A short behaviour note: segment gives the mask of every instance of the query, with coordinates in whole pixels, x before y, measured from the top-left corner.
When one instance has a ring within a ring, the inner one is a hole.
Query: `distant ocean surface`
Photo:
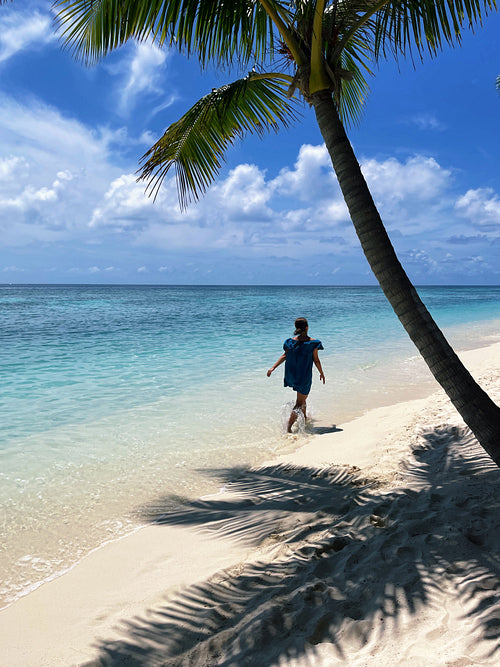
[[[317,425],[342,424],[373,407],[424,395],[437,388],[378,287],[232,287],[160,286],[0,285],[0,599],[0,607],[64,571],[92,550],[140,526],[140,507],[159,498],[171,497],[172,507],[183,496],[191,497],[218,490],[217,469],[248,466],[301,444],[286,437],[283,428],[294,393],[283,387],[281,366],[269,380],[265,372],[280,356],[284,339],[292,335],[295,317],[308,317],[311,335],[323,341],[322,362],[327,381],[325,387],[319,384],[316,371],[308,405]],[[427,287],[417,290],[455,349],[477,348],[500,340],[500,287]]]

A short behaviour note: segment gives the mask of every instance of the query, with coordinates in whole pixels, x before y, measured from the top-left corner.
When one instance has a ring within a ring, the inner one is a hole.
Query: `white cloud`
[[[246,220],[252,220],[256,222],[261,222],[268,219],[272,214],[271,210],[266,206],[271,196],[271,190],[265,180],[265,173],[256,166],[247,164],[240,164],[234,169],[230,171],[227,178],[213,187],[210,193],[210,199],[219,200],[215,204],[219,210],[224,210],[225,215],[233,219]]]
[[[35,239],[48,243],[64,238],[80,239],[84,243],[102,244],[114,234],[127,234],[128,243],[138,247],[204,251],[227,249],[236,252],[299,257],[318,252],[337,251],[347,252],[357,244],[344,202],[337,185],[324,146],[303,145],[292,168],[284,168],[272,179],[257,165],[240,164],[215,183],[204,198],[184,212],[179,209],[174,174],[167,176],[155,201],[145,194],[145,182],[137,183],[135,175],[114,165],[110,148],[124,132],[108,129],[94,131],[34,100],[26,107],[0,96],[0,175],[0,210],[9,208],[9,225],[4,224],[3,239],[6,244],[20,245]],[[370,160],[363,163],[382,211],[400,210],[413,201],[432,203],[432,196],[439,199],[449,180],[449,173],[430,158],[416,157],[403,163],[393,159],[382,162]]]
[[[203,249],[242,246],[253,238],[257,229],[270,219],[273,211],[266,205],[272,193],[265,180],[265,174],[253,165],[239,165],[223,179],[216,183],[203,199],[183,212],[179,208],[176,185],[173,175],[166,178],[155,200],[145,194],[145,182],[137,183],[134,174],[123,174],[110,183],[102,201],[93,211],[90,226],[96,229],[106,228],[120,232],[126,230],[136,234],[136,243],[142,245],[149,244],[172,248],[194,248]]]
[[[30,14],[21,12],[18,10],[10,12],[3,7],[0,16],[0,63],[5,62],[17,54],[28,49],[38,47],[53,41],[56,39],[51,26],[51,17],[47,14],[42,14],[37,11]]]
[[[324,197],[331,198],[333,193],[338,196],[338,185],[333,173],[330,158],[324,145],[302,145],[293,169],[287,167],[281,170],[279,174],[271,183],[272,188],[279,194],[285,196],[291,196],[299,200],[310,200]]]
[[[323,217],[325,221],[332,221],[351,224],[348,210],[346,205],[343,199],[340,198],[326,203],[323,210]]]
[[[6,198],[0,197],[0,209],[7,208],[17,209],[24,212],[36,209],[40,210],[46,204],[51,204],[57,200],[60,191],[64,189],[64,185],[58,180],[55,180],[51,187],[42,187],[37,189],[30,185],[26,186],[21,193],[14,197]]]
[[[3,246],[27,246],[35,244],[58,247],[73,243],[85,257],[73,272],[79,275],[122,276],[117,248],[137,257],[135,276],[175,276],[167,253],[194,253],[191,257],[206,257],[206,262],[218,252],[234,258],[272,258],[291,262],[328,255],[346,263],[361,252],[324,146],[302,145],[294,165],[283,169],[274,177],[255,164],[240,164],[216,181],[205,197],[182,213],[179,208],[174,174],[168,174],[155,201],[144,193],[145,183],[137,183],[133,164],[118,165],[113,148],[116,142],[133,143],[122,128],[92,130],[79,122],[33,100],[24,106],[0,95],[0,230]],[[471,226],[465,216],[479,215],[489,224],[500,216],[498,199],[492,190],[470,191],[453,206],[451,172],[430,157],[415,156],[405,161],[368,159],[363,162],[363,169],[386,224],[404,232],[397,237],[404,262],[415,270],[436,274],[450,245],[430,246],[426,239],[427,230],[444,225],[443,238],[470,236]],[[466,264],[478,271],[489,259],[483,243],[474,246],[474,258],[484,257],[484,263],[468,258]],[[162,252],[156,269],[150,257]],[[4,258],[3,265],[12,264],[11,258]],[[456,243],[453,252],[462,252]]]
[[[409,122],[417,127],[418,129],[423,130],[442,131],[446,129],[446,126],[433,114],[429,112],[423,112],[414,115],[409,118]]]
[[[161,77],[164,71],[164,66],[168,58],[169,52],[152,44],[142,43],[134,43],[132,52],[130,57],[121,62],[119,66],[109,70],[120,75],[125,79],[120,88],[120,111],[125,114],[134,106],[139,96],[145,93],[163,94],[163,88],[161,84]],[[175,96],[169,96],[169,100],[162,103],[161,108],[165,108],[175,101]]]
[[[454,216],[450,216],[450,210],[453,206],[452,188],[453,184],[453,173],[450,169],[444,168],[432,157],[416,155],[403,162],[395,158],[391,158],[381,161],[372,158],[363,160],[361,167],[369,188],[373,196],[385,226],[392,232],[410,235],[424,234],[443,227],[452,225]]]
[[[326,252],[347,253],[359,247],[343,198],[333,177],[326,149],[322,146],[304,145],[301,149],[293,168],[283,168],[277,177],[268,179],[265,171],[255,165],[241,164],[215,183],[204,198],[182,214],[178,207],[174,175],[165,180],[155,203],[144,195],[144,184],[138,184],[132,174],[122,175],[110,183],[104,198],[94,210],[91,223],[93,227],[131,233],[135,246],[182,250],[208,251],[225,248],[235,252],[297,257]],[[451,173],[431,158],[415,156],[402,163],[394,158],[380,162],[374,159],[365,161],[363,166],[386,224],[402,228],[407,235],[417,235],[442,224],[444,215],[449,211],[448,198],[443,196],[450,186]]]
[[[193,219],[197,219],[196,209],[192,206],[183,216],[177,202],[177,193],[174,179],[171,177],[165,180],[163,186],[155,200],[145,192],[146,186],[145,182],[137,182],[136,176],[130,173],[121,175],[110,183],[102,199],[92,212],[89,224],[90,228],[107,228],[119,231],[126,229],[137,231],[160,220],[164,225],[169,225],[186,222]]]
[[[8,156],[10,157],[0,158],[0,181],[5,181],[19,178],[27,174],[28,168],[28,163],[24,158],[16,156]]]
[[[154,107],[151,111],[148,116],[148,120],[150,120],[159,113],[173,105],[179,98],[178,94],[174,92],[169,94],[162,102]],[[164,90],[159,90],[158,93],[164,94]]]
[[[440,166],[434,158],[417,155],[402,162],[393,157],[380,162],[374,158],[362,160],[361,168],[373,195],[386,209],[389,203],[397,203],[410,198],[422,201],[428,201],[440,196],[449,185],[451,180],[451,171]],[[271,183],[273,190],[278,194],[297,198],[303,201],[318,203],[320,199],[325,201],[324,207],[333,218],[346,221],[347,213],[338,184],[333,172],[329,155],[324,145],[315,146],[302,145],[293,169],[283,168],[280,173]]]
[[[59,166],[52,169],[54,174],[68,170],[73,174],[75,163],[82,167],[88,164],[93,166],[97,163],[105,163],[109,156],[109,147],[110,139],[105,130],[91,130],[77,120],[66,117],[57,110],[34,99],[22,104],[4,96],[0,96],[0,149],[8,155],[15,155],[28,164],[43,160]],[[30,177],[36,178],[35,170]],[[38,176],[44,178],[45,172]]]
[[[0,227],[4,245],[21,245],[34,240],[52,241],[56,238],[67,238],[67,233],[86,229],[95,202],[102,197],[108,184],[122,171],[112,164],[109,154],[109,138],[99,131],[93,131],[73,119],[62,116],[58,111],[35,100],[22,104],[4,96],[0,96]]]
[[[362,160],[362,170],[371,191],[375,198],[381,198],[385,201],[400,201],[409,197],[414,197],[421,201],[433,199],[438,195],[448,186],[451,175],[450,170],[443,169],[434,158],[417,155],[408,159],[404,164],[395,158],[390,158],[382,162],[372,159]]]
[[[147,131],[143,131],[138,140],[138,143],[143,144],[149,146],[153,145],[157,140],[157,136],[156,138],[150,131],[146,130]]]
[[[401,253],[401,258],[405,267],[410,267],[414,270],[416,265],[420,271],[425,271],[431,273],[439,272],[439,265],[437,261],[431,257],[427,251],[420,249],[409,249],[411,250],[406,250]]]
[[[455,205],[456,210],[462,215],[470,220],[474,227],[478,227],[486,231],[498,230],[500,227],[500,199],[491,188],[482,188],[478,189],[471,189],[458,199]]]
[[[153,200],[144,196],[144,186],[139,186],[136,182],[136,177],[131,174],[124,174],[112,181],[104,197],[104,201],[102,205],[94,209],[89,225],[90,227],[105,226],[110,226],[118,228],[137,226],[139,221],[147,218],[151,211]]]
[[[285,187],[300,188],[308,181],[310,172],[305,163],[318,162],[325,164],[323,149],[319,147],[306,147],[300,153],[293,170],[282,170],[277,181],[266,179],[266,172],[255,165],[242,164],[231,170],[225,178],[218,181],[198,204],[189,208],[187,214],[180,215],[171,205],[176,196],[173,177],[166,180],[164,192],[168,193],[162,201],[160,196],[152,210],[156,219],[140,229],[135,241],[136,245],[161,247],[167,249],[205,251],[227,249],[241,255],[256,255],[300,258],[315,253],[335,249],[353,247],[354,237],[351,226],[346,229],[347,211],[337,188],[330,187],[319,201],[305,186],[303,197],[310,200],[310,206],[296,208],[289,197],[284,206],[282,198]],[[114,204],[108,208],[112,217],[120,207]],[[339,225],[342,229],[335,234],[327,233]]]

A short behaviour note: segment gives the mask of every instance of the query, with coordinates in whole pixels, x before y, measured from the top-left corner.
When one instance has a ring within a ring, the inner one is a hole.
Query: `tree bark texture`
[[[433,374],[479,442],[495,462],[500,467],[500,409],[474,380],[447,341],[421,300],[398,259],[381,219],[339,116],[331,94],[327,91],[321,91],[311,96],[317,120],[353,223],[364,253],[374,274],[397,316]]]

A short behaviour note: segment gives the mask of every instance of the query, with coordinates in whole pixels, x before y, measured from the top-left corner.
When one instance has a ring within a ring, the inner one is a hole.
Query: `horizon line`
[[[310,288],[329,287],[376,288],[382,289],[378,283],[359,283],[331,284],[323,283],[319,284],[311,283],[304,284],[276,283],[95,283],[77,282],[73,283],[63,282],[35,282],[17,283],[9,282],[7,283],[0,283],[0,287],[57,286],[61,287],[65,286],[84,287],[240,287],[250,287]],[[430,283],[428,284],[415,284],[413,287],[500,287],[499,283]]]

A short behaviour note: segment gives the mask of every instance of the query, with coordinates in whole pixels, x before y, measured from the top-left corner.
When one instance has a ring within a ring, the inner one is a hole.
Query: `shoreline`
[[[46,665],[83,664],[102,656],[103,646],[124,646],[128,641],[131,656],[135,648],[129,643],[138,636],[131,630],[138,618],[145,623],[166,608],[175,607],[184,592],[201,589],[215,577],[224,582],[253,567],[259,559],[267,562],[269,572],[293,550],[311,548],[308,538],[292,536],[291,518],[314,527],[315,545],[328,538],[328,528],[320,521],[322,531],[318,530],[319,514],[329,512],[312,492],[312,478],[334,477],[339,488],[348,477],[350,487],[380,488],[379,506],[386,494],[409,487],[415,494],[425,486],[418,474],[420,460],[411,453],[422,448],[421,440],[434,429],[451,452],[454,438],[462,441],[468,438],[459,416],[440,389],[429,396],[374,409],[330,432],[315,435],[291,454],[283,454],[245,473],[238,479],[227,469],[227,489],[219,494],[204,497],[168,514],[162,511],[161,502],[149,509],[151,524],[99,547],[85,557],[64,574],[44,584],[0,611],[0,664],[10,667],[29,664]],[[466,365],[498,403],[500,374],[500,347],[498,343],[461,353]],[[276,475],[292,499],[256,525],[249,518],[243,529],[228,508],[237,508],[240,515],[245,515],[244,507],[263,508],[278,491],[274,487]],[[323,664],[336,664],[339,638],[332,642],[318,620],[316,629],[305,643]],[[370,644],[370,638],[360,647],[358,633],[346,626],[342,631],[347,637],[344,642],[359,651]],[[294,498],[293,484],[282,471],[298,470],[302,488],[309,490]],[[345,506],[343,514],[351,517],[348,533],[355,534],[361,508]],[[386,521],[381,512],[371,512],[368,528],[381,531],[377,523]],[[430,634],[435,618],[428,619],[421,610],[418,615]],[[269,665],[275,658],[271,653],[280,646],[277,640],[268,647]],[[414,632],[412,614],[406,610],[401,615]],[[459,660],[458,640],[448,656]],[[481,465],[489,476],[497,474],[486,461]],[[303,580],[304,586],[318,581],[318,573]],[[440,488],[444,484],[436,484],[434,493],[448,500]],[[201,650],[202,641],[198,639],[189,650]],[[401,548],[415,549],[408,538]],[[228,651],[228,644],[220,643],[221,654]],[[321,597],[324,592],[318,589],[311,598]],[[338,540],[342,530],[338,528],[332,538]],[[371,557],[365,556],[365,566],[371,567]],[[297,514],[297,505],[303,506],[305,514]],[[383,646],[384,655],[392,655],[388,646]],[[492,643],[482,638],[484,650]],[[191,633],[186,619],[185,635]],[[208,661],[195,664],[220,664]],[[270,587],[275,585],[271,574]],[[457,631],[450,627],[450,636]],[[247,613],[251,619],[251,604]]]

